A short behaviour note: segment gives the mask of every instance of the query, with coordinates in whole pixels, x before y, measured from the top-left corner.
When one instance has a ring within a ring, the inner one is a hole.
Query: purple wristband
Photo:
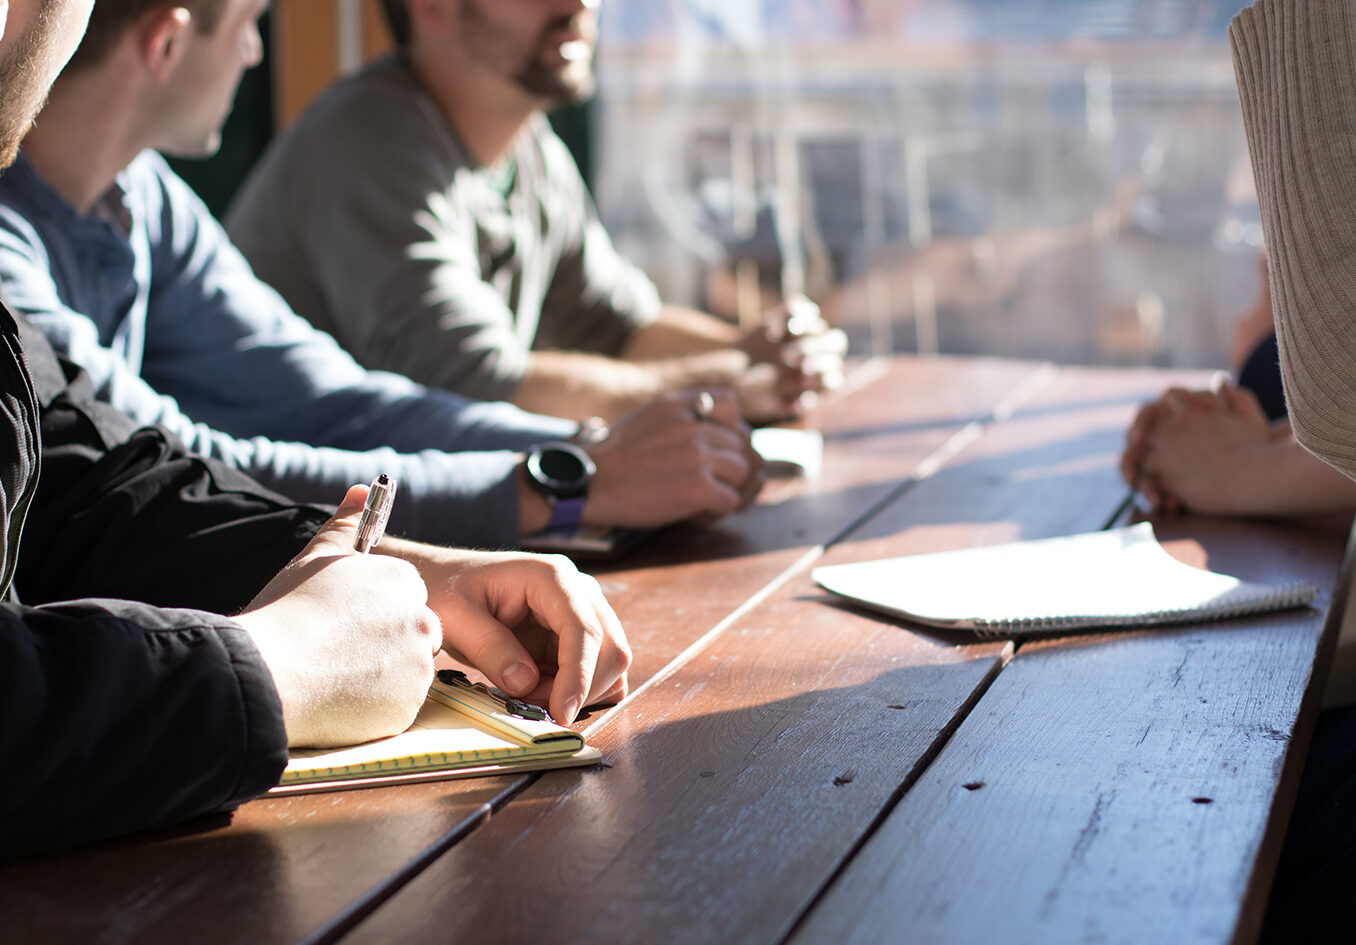
[[[568,498],[556,498],[553,503],[551,518],[546,531],[559,534],[572,535],[578,530],[587,496],[576,496]]]

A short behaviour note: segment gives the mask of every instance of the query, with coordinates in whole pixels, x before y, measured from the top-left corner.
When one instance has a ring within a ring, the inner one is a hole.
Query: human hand
[[[1252,393],[1228,384],[1216,391],[1169,390],[1153,407],[1152,421],[1139,431],[1132,427],[1131,437],[1139,436],[1138,457],[1134,483],[1157,510],[1170,512],[1184,510],[1208,514],[1244,514],[1265,508],[1266,497],[1259,494],[1265,482],[1268,451],[1286,431],[1272,425]],[[1128,447],[1122,471],[1126,475],[1130,451]]]
[[[382,545],[383,552],[402,556],[420,568],[429,588],[429,603],[442,621],[444,650],[483,673],[498,687],[516,698],[547,705],[554,719],[564,724],[574,720],[583,706],[619,701],[628,691],[627,673],[632,657],[623,629],[595,579],[578,571],[564,556],[441,549],[395,540]]]
[[[423,702],[433,675],[433,658],[440,648],[442,635],[437,616],[426,606],[427,591],[414,566],[387,556],[355,553],[354,540],[367,489],[364,485],[351,487],[335,515],[294,560],[275,576],[235,620],[248,631],[272,675],[282,706],[290,746],[326,747],[351,744],[398,733],[410,725]]]
[[[1144,474],[1143,463],[1151,434],[1160,414],[1164,411],[1165,394],[1161,399],[1142,405],[1128,429],[1119,464],[1119,469],[1123,479],[1153,504],[1155,498],[1149,493],[1152,485]]]
[[[847,342],[845,333],[829,326],[814,303],[803,296],[793,296],[765,314],[762,325],[745,336],[740,347],[750,358],[750,365],[736,381],[735,386],[744,414],[751,422],[762,423],[797,416],[822,392],[839,386],[843,379]]]
[[[687,519],[713,520],[751,504],[765,482],[764,462],[752,448],[748,426],[742,422],[734,396],[726,390],[671,393],[622,417],[605,440],[587,447],[597,467],[583,512],[584,523],[649,528]],[[711,409],[699,415],[699,404],[709,403]]]
[[[1163,417],[1185,409],[1189,402],[1197,400],[1202,406],[1215,395],[1208,391],[1188,391],[1182,388],[1170,388],[1158,399],[1142,406],[1127,431],[1125,444],[1119,464],[1121,475],[1127,483],[1138,490],[1153,503],[1157,504],[1154,494],[1155,483],[1145,475],[1145,459],[1155,427]]]

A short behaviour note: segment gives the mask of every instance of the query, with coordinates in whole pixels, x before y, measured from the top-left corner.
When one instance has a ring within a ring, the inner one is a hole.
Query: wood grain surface
[[[1314,652],[1330,651],[1336,628],[1323,626],[1326,600],[1314,608],[1198,626],[1064,638],[1024,644],[942,752],[808,917],[791,942],[880,942],[904,926],[912,942],[1241,942],[1254,940],[1324,677]],[[1165,540],[1185,531],[1193,538],[1165,542],[1180,559],[1256,581],[1316,580],[1332,586],[1345,535],[1343,528],[1193,520],[1158,523]]]
[[[1127,490],[1114,473],[1125,426],[1138,403],[1184,377],[1157,371],[1060,368],[1005,360],[903,358],[857,365],[850,387],[807,419],[827,437],[821,477],[771,483],[755,507],[708,528],[671,528],[625,561],[594,567],[638,652],[630,698],[579,723],[608,760],[596,769],[259,800],[226,817],[65,854],[0,866],[0,942],[504,942],[1249,941],[1265,896],[1330,648],[1319,609],[1194,628],[1072,637],[1015,645],[917,629],[834,603],[808,577],[815,565],[1100,529],[1124,513]],[[1344,533],[1332,524],[1272,525],[1186,518],[1154,523],[1171,551],[1190,563],[1264,580],[1299,574],[1331,585]]]
[[[0,911],[16,918],[0,931],[0,942],[99,941],[294,942],[311,935],[336,935],[534,781],[529,777],[501,777],[257,801],[242,807],[233,817],[202,821],[176,831],[0,867]],[[600,579],[625,623],[638,656],[632,685],[642,685],[796,565],[814,546],[828,542],[908,482],[915,469],[967,424],[988,421],[996,407],[1038,369],[1020,362],[906,360],[887,366],[875,362],[857,366],[849,388],[810,418],[828,437],[823,473],[816,482],[793,481],[773,484],[761,504],[709,529],[681,528],[666,532],[629,562],[600,570]],[[79,888],[79,909],[62,907]],[[594,777],[569,773],[567,784]]]
[[[1102,927],[1050,922],[1024,927],[1004,923],[1004,907],[972,909],[983,856],[952,890],[952,911],[928,926],[914,920],[938,906],[925,891],[938,887],[934,849],[908,861],[912,899],[881,885],[895,874],[895,861],[875,864],[871,851],[907,845],[913,825],[896,826],[941,761],[958,755],[974,719],[1015,714],[1026,724],[1011,733],[997,723],[975,740],[999,753],[1043,746],[1075,779],[1067,786],[1060,766],[1043,771],[1051,803],[1031,822],[1003,808],[981,818],[961,816],[977,849],[1007,848],[1001,867],[1020,879],[1032,862],[1078,863],[1078,838],[1055,838],[1067,795],[1093,799],[1079,827],[1094,813],[1123,834],[1117,852],[1142,873],[1158,875],[1137,853],[1156,840],[1171,847],[1182,826],[1168,818],[1156,827],[1144,815],[1159,803],[1153,775],[1127,784],[1129,821],[1098,807],[1098,773],[1059,760],[1059,752],[1088,728],[1107,738],[1101,754],[1113,773],[1140,760],[1123,737],[1122,706],[1141,703],[1171,758],[1178,740],[1213,744],[1190,755],[1208,768],[1234,756],[1255,802],[1237,813],[1239,843],[1189,851],[1184,869],[1242,877],[1219,893],[1220,911],[1237,924],[1269,823],[1301,701],[1312,697],[1320,611],[1191,630],[1247,641],[1206,662],[1215,685],[1247,676],[1262,718],[1241,721],[1259,751],[1241,753],[1221,724],[1203,726],[1194,700],[1162,688],[1164,652],[1183,659],[1173,631],[1029,643],[1005,669],[1002,649],[926,634],[827,604],[802,571],[670,676],[629,703],[593,740],[616,753],[604,775],[571,784],[545,779],[432,866],[345,940],[359,943],[386,941],[753,942],[861,940],[974,941],[1100,940]],[[1125,425],[1136,404],[1164,379],[1143,373],[1060,370],[1030,386],[1002,417],[828,549],[818,560],[835,561],[1096,529],[1115,518],[1126,492],[1113,471]],[[1213,544],[1176,549],[1197,564],[1332,580],[1341,547],[1341,532],[1308,533],[1243,523],[1205,523]],[[932,831],[951,858],[966,859],[965,842],[949,820],[955,791],[978,796],[985,790],[968,769],[961,787],[918,803],[918,818],[944,821]],[[1051,702],[1062,689],[1100,697],[1069,732],[1051,723],[1070,714],[1046,709],[1023,677],[1042,669]],[[537,864],[538,894],[515,910],[501,907],[514,893],[510,874],[492,864],[504,857]],[[1079,878],[1115,887],[1117,873],[1103,861],[1080,877],[1067,868],[1066,902],[1086,902]],[[1133,941],[1147,941],[1131,917],[1109,910],[1107,922]],[[1171,918],[1217,931],[1206,910],[1187,905]],[[1217,801],[1195,792],[1186,801],[1189,816]],[[467,923],[451,929],[437,921],[455,910]],[[898,714],[882,720],[881,704]]]

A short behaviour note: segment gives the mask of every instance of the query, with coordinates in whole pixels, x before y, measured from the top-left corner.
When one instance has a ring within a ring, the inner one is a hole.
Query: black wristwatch
[[[546,531],[572,533],[578,528],[590,483],[596,471],[596,466],[588,453],[573,443],[561,441],[543,443],[533,448],[527,455],[526,470],[529,483],[540,493],[546,497],[551,506],[551,519]]]

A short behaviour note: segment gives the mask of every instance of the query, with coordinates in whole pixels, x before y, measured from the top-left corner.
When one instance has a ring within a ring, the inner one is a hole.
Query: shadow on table
[[[428,802],[428,784],[343,792],[343,803],[327,801],[339,795],[264,798],[229,814],[210,815],[176,826],[60,853],[0,863],[0,943],[98,942],[287,943],[299,941],[437,845],[474,830],[517,777],[501,776],[438,783],[447,803]]]
[[[607,574],[618,570],[741,558],[794,548],[829,546],[849,538],[860,540],[887,536],[908,528],[940,524],[1029,520],[1032,503],[1042,503],[1069,515],[1072,530],[1092,530],[1105,522],[1089,523],[1085,515],[1088,508],[1104,509],[1109,518],[1129,492],[1113,467],[1121,433],[1100,431],[1045,445],[967,460],[963,456],[926,480],[874,481],[839,489],[821,491],[810,482],[802,492],[775,503],[761,503],[706,527],[687,522],[667,528],[617,561],[588,563],[590,573]]]

